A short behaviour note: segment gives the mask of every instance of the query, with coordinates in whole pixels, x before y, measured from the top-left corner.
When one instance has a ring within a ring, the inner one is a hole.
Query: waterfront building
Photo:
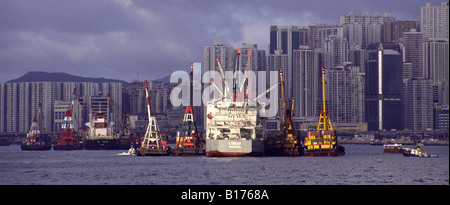
[[[403,81],[402,76],[402,67],[403,63],[402,58],[402,52],[401,47],[397,44],[385,44],[379,43],[369,45],[367,49],[366,71],[365,78],[366,76],[365,90],[366,94],[365,99],[365,116],[369,131],[370,130],[381,130],[402,129],[402,85]]]
[[[424,130],[433,129],[433,107],[434,109],[433,100],[433,90],[432,81],[428,79],[420,78],[413,78],[407,81],[406,86],[406,99],[405,97],[406,112],[404,113],[405,117],[405,128],[412,130]]]

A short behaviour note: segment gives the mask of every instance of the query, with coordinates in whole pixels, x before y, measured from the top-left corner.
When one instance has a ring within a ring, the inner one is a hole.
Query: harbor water
[[[0,147],[0,185],[56,184],[71,185],[101,185],[105,184],[118,185],[132,185],[136,184],[155,185],[449,185],[449,146],[423,146],[423,150],[427,151],[432,154],[438,154],[439,158],[427,158],[405,157],[401,154],[393,154],[383,153],[381,146],[359,145],[352,145],[346,144],[346,156],[334,157],[258,157],[212,158],[203,156],[187,157],[166,156],[156,157],[143,157],[120,155],[124,150],[105,150],[91,151],[87,150],[71,151],[21,151],[20,146],[14,145]]]

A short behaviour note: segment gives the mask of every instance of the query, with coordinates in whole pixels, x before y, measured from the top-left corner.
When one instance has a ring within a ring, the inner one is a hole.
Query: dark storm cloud
[[[313,24],[339,24],[339,18],[351,11],[357,16],[367,11],[371,16],[375,12],[388,13],[400,20],[418,20],[420,9],[426,2],[416,0],[406,1],[394,1],[390,0],[374,1],[346,0],[341,1],[255,0],[235,0],[219,1],[197,0],[167,0],[163,1],[131,0],[0,0],[0,81],[1,82],[16,78],[29,71],[36,70],[51,72],[65,72],[81,76],[113,78],[132,81],[138,72],[141,79],[154,79],[170,75],[173,71],[182,69],[188,70],[190,62],[203,62],[203,46],[212,44],[214,39],[222,39],[225,44],[237,47],[243,42],[250,43],[257,43],[260,49],[267,49],[269,38],[269,25],[292,25],[307,26]],[[432,5],[439,5],[440,1],[433,0]]]

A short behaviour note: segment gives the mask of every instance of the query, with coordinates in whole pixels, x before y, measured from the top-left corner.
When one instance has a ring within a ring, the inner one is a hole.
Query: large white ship
[[[212,157],[231,156],[260,156],[264,154],[264,128],[258,119],[258,106],[249,107],[247,102],[228,102],[222,101],[215,104],[211,104],[207,106],[206,142],[206,156]]]
[[[233,84],[233,89],[231,99],[226,98],[231,88],[226,86],[224,71],[218,59],[217,61],[222,77],[222,91],[219,91],[223,97],[216,102],[209,102],[206,109],[206,156],[211,157],[242,156],[262,156],[264,153],[264,128],[259,116],[259,104],[250,106],[248,102],[248,92],[244,89],[246,81],[248,81],[247,76],[243,79],[234,79]],[[240,56],[240,51],[238,48],[237,55],[235,72],[239,68],[238,64]],[[251,54],[251,50],[247,62],[248,67]],[[238,82],[241,86],[239,92],[237,89]],[[211,83],[218,89],[212,80]]]

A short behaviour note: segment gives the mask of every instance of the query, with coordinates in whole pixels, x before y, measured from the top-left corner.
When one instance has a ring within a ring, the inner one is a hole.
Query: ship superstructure
[[[223,97],[216,102],[209,102],[206,109],[207,116],[206,129],[206,156],[211,157],[240,156],[262,156],[264,153],[264,128],[259,117],[259,110],[258,106],[250,106],[246,98],[247,92],[237,94],[236,84],[239,83],[237,79],[234,80],[233,87],[232,99],[225,98],[229,89],[225,83],[225,76],[219,59],[216,59],[222,76],[222,85],[223,90],[219,91]],[[236,62],[237,69],[240,56],[240,51],[238,48]],[[242,85],[244,85],[248,78],[244,78]],[[251,54],[250,50],[248,61],[250,60]],[[217,88],[212,80],[211,83]],[[240,96],[244,97],[238,98]]]
[[[322,67],[322,86],[323,104],[323,108],[321,111],[317,128],[317,131],[308,131],[304,139],[304,156],[341,156],[345,154],[345,148],[338,144],[337,138],[335,129],[333,130],[331,122],[326,109],[325,92],[325,69],[326,68]]]
[[[91,116],[90,122],[85,125],[89,127],[88,134],[86,138],[85,148],[88,150],[105,150],[116,149],[118,140],[118,137],[114,135],[113,128],[113,122],[107,122],[104,113],[99,112],[96,116]]]

